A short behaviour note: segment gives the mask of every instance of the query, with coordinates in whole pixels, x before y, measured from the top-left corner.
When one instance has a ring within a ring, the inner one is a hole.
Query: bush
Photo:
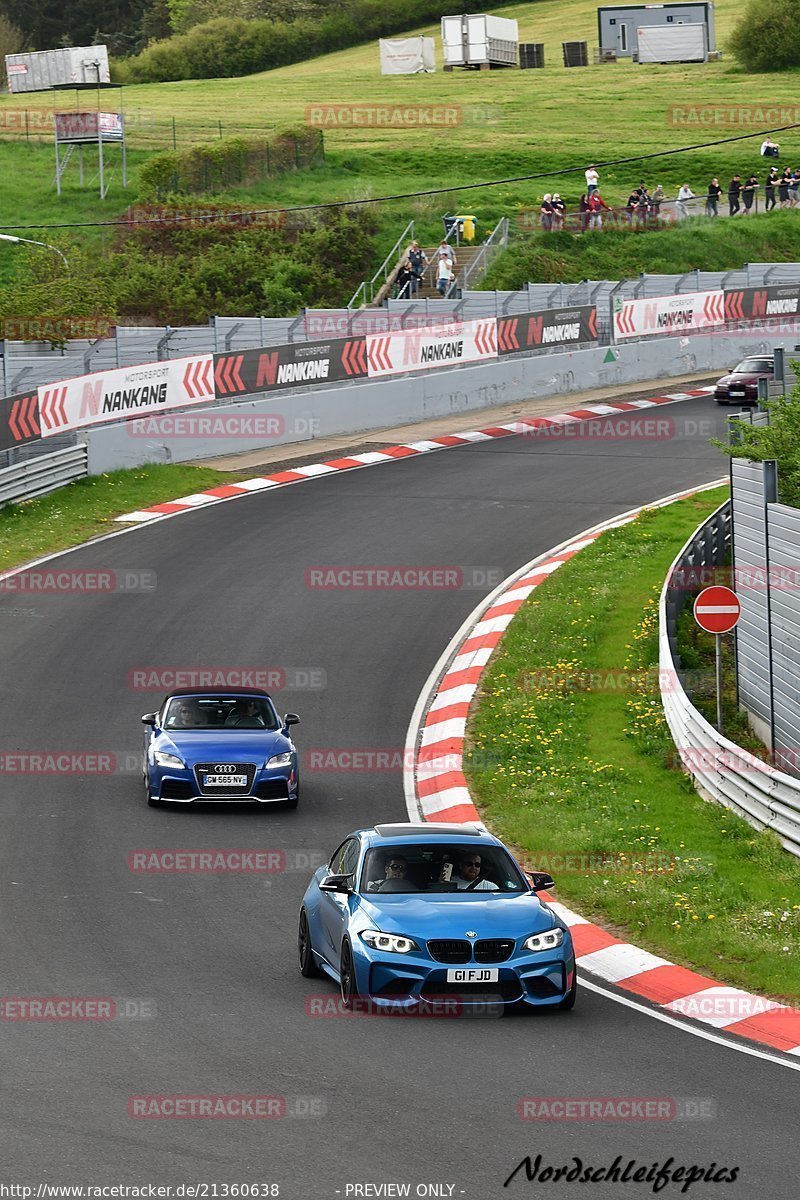
[[[139,174],[139,198],[145,202],[159,200],[171,194],[213,194],[234,186],[250,185],[260,180],[302,167],[308,167],[324,160],[323,134],[317,129],[300,129],[265,139],[232,138],[191,147],[183,151],[167,152],[153,156],[142,167]]]
[[[788,69],[800,66],[800,0],[751,0],[750,5],[735,28],[730,40],[730,47],[741,64],[749,72],[768,72]]]
[[[414,26],[436,20],[452,11],[452,0],[346,0],[341,6],[328,8],[319,18],[301,17],[291,21],[222,16],[195,26],[181,35],[153,43],[137,56],[116,64],[115,82],[144,83],[200,78],[222,78],[246,75],[286,65],[383,37],[401,33]],[[485,1],[468,0],[459,11],[478,12],[485,10]],[[184,21],[189,10],[183,7],[173,19]]]

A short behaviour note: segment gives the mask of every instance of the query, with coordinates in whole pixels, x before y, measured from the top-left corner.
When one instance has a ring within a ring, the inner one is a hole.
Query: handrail
[[[351,310],[355,307],[363,307],[366,303],[371,303],[374,299],[376,280],[382,275],[384,283],[387,282],[390,273],[388,266],[391,261],[393,270],[396,265],[401,246],[405,243],[414,239],[414,221],[412,218],[408,223],[404,230],[378,269],[370,280],[362,283],[348,302],[347,309]],[[363,303],[359,305],[355,304],[362,292],[364,296]],[[369,299],[367,299],[367,291],[369,291]]]

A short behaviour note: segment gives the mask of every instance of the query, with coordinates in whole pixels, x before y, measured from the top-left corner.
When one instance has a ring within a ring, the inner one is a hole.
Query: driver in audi
[[[487,879],[481,878],[482,861],[480,852],[476,850],[464,852],[457,861],[457,871],[453,874],[452,881],[458,890],[482,891],[499,890],[496,884]],[[439,877],[439,882],[445,882],[445,867]]]

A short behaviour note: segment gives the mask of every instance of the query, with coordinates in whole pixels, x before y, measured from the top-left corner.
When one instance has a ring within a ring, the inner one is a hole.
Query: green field
[[[387,248],[411,216],[420,222],[419,233],[425,241],[440,235],[442,212],[476,212],[482,238],[501,216],[537,205],[544,191],[559,190],[573,207],[584,186],[582,170],[588,162],[672,150],[698,143],[700,147],[676,157],[600,170],[602,190],[609,201],[621,202],[639,179],[662,184],[670,198],[685,179],[699,192],[713,174],[762,172],[758,138],[726,146],[708,147],[710,141],[782,123],[757,112],[790,94],[794,73],[746,76],[731,58],[707,64],[640,66],[627,61],[567,70],[561,64],[561,39],[584,39],[597,46],[595,0],[544,0],[501,10],[519,21],[521,40],[545,43],[545,70],[458,71],[411,77],[381,77],[375,43],[245,78],[129,86],[122,93],[133,149],[171,149],[173,117],[179,147],[193,140],[237,133],[264,133],[303,125],[312,109],[327,105],[397,107],[399,124],[378,128],[323,116],[328,165],[317,171],[282,177],[228,197],[258,205],[291,206],[455,188],[451,193],[390,201],[380,206],[380,222]],[[53,96],[0,97],[0,197],[3,225],[114,216],[125,208],[117,173],[110,198],[101,206],[94,186],[81,195],[74,172],[61,202],[52,191],[52,146],[46,140],[37,147],[10,136],[11,110],[52,108]],[[746,0],[725,0],[716,7],[717,40],[724,53],[727,38]],[[573,174],[469,190],[465,186],[489,180],[523,176],[575,166]],[[734,125],[688,122],[689,106],[705,109],[708,117],[734,110]],[[800,160],[800,130],[781,135],[782,162]],[[133,154],[130,200],[134,200],[137,156]],[[746,107],[751,116],[745,128],[739,123],[738,110]],[[0,246],[0,271],[13,251]],[[70,93],[59,98],[58,107],[73,107]],[[439,59],[441,46],[437,28],[420,31],[435,35]],[[742,254],[732,266],[754,255]]]

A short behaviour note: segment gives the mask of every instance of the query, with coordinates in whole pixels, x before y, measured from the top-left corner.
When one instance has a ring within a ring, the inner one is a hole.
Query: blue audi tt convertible
[[[288,731],[300,718],[289,712],[280,719],[270,696],[262,690],[238,688],[219,692],[192,690],[173,693],[166,697],[159,711],[142,716],[146,737],[143,772],[147,801],[152,807],[167,803],[228,802],[262,804],[283,802],[284,807],[296,808],[299,797],[298,754]]]
[[[316,871],[302,901],[298,938],[300,971],[307,977],[324,974],[339,984],[343,1007],[352,1008],[360,997],[381,1008],[437,1006],[453,998],[466,1008],[491,1002],[504,1007],[573,1008],[577,989],[574,949],[568,927],[536,893],[554,885],[546,873],[524,873],[501,842],[479,824],[405,824],[361,829],[347,836],[326,865]]]

